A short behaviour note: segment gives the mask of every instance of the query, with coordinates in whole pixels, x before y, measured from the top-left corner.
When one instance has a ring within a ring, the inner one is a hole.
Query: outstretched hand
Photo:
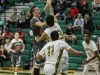
[[[84,53],[81,51],[79,51],[79,55],[82,55]]]
[[[47,3],[49,5],[51,5],[52,0],[47,0],[46,4]]]

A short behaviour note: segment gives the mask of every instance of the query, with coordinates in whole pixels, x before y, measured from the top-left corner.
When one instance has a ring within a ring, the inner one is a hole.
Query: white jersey
[[[57,31],[59,34],[59,39],[63,39],[63,33],[60,27],[56,22],[54,25],[55,26],[49,27],[51,28],[46,28],[44,32],[49,36],[49,39],[47,39],[47,42],[51,41],[51,39],[50,35],[52,31]]]
[[[95,42],[90,40],[90,43],[88,44],[87,45],[85,41],[82,42],[83,47],[84,45],[84,49],[85,51],[87,56],[87,60],[94,56],[94,51],[97,51],[98,50],[96,45]],[[92,63],[94,62],[99,59],[97,58],[96,58],[89,63]]]
[[[44,55],[46,55],[46,60],[45,64],[55,64],[53,65],[59,64],[60,60],[62,56],[63,52],[64,49],[69,50],[71,47],[65,42],[61,40],[55,40],[57,41],[52,41],[46,44],[39,53],[41,56]]]

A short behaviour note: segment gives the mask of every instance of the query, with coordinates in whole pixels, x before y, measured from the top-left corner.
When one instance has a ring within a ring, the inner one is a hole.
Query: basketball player
[[[51,32],[55,30],[56,31],[59,33],[59,39],[63,40],[63,34],[61,29],[59,25],[58,24],[57,19],[53,16],[54,14],[51,4],[50,0],[49,2],[48,0],[47,2],[49,6],[51,15],[48,15],[46,19],[46,22],[48,26],[48,29],[47,27],[43,33],[42,33],[41,37],[38,38],[37,36],[36,41],[39,42],[40,42],[46,38],[47,42],[50,42],[51,41],[51,37],[50,36]],[[62,75],[66,75],[68,70],[68,59],[69,61],[68,57],[68,53],[65,49],[63,52],[62,59],[61,58],[62,62],[59,63],[62,63],[64,67],[62,69],[62,66],[60,71],[59,71]],[[64,59],[64,63],[63,61]]]
[[[83,40],[82,44],[84,47],[85,52],[86,52],[87,57],[86,61],[85,59],[83,63],[85,64],[83,73],[81,74],[83,75],[87,75],[89,69],[94,68],[94,70],[95,70],[97,75],[100,75],[100,65],[99,61],[100,61],[98,57],[98,50],[94,41],[90,40],[90,34],[88,33],[84,33],[84,42]]]
[[[51,15],[47,16],[46,21],[46,22],[48,26],[47,30],[46,28],[45,30],[42,34],[40,38],[37,37],[36,40],[38,42],[40,42],[46,38],[48,43],[50,40],[51,42],[51,40],[50,36],[51,32],[55,30],[59,32],[59,39],[63,39],[63,34],[61,29],[59,25],[58,24],[57,19],[53,16],[54,14],[51,4],[48,0],[47,2],[49,6]],[[59,63],[62,63],[64,67],[62,69],[62,66],[60,71],[59,71],[62,75],[66,75],[67,74],[68,66],[68,54],[66,50],[63,51],[62,59],[60,60],[65,60],[63,63],[63,61]]]
[[[21,59],[21,55],[25,48],[25,46],[22,40],[20,39],[19,38],[19,33],[17,32],[15,32],[14,36],[14,40],[13,38],[10,43],[8,48],[11,53],[11,61],[14,68],[14,75],[18,75],[17,72],[18,74],[18,70],[20,65]]]
[[[33,6],[30,10],[31,15],[33,15],[33,17],[30,21],[30,25],[33,32],[34,37],[35,39],[37,35],[38,36],[42,36],[41,35],[44,30],[44,26],[46,25],[46,22],[43,21],[43,17],[44,17],[46,12],[48,8],[48,4],[47,3],[42,13],[40,13],[40,11],[38,7],[37,6]],[[44,40],[39,43],[38,44],[34,38],[34,43],[33,50],[34,56],[36,56],[37,51],[42,49],[45,44],[46,44]],[[36,67],[39,65],[34,65],[34,67],[33,67],[31,75],[39,75],[39,71],[41,71]],[[35,62],[38,63],[38,62],[35,58]],[[41,62],[43,62],[42,60]]]
[[[73,49],[65,42],[61,40],[57,40],[59,39],[59,33],[56,31],[52,31],[54,32],[51,32],[50,36],[52,40],[51,42],[47,43],[37,55],[36,57],[37,59],[41,59],[41,58],[44,54],[46,56],[46,60],[44,68],[44,71],[45,75],[58,75],[59,72],[61,68],[59,67],[61,66],[65,67],[61,64],[60,63],[62,56],[64,48],[65,49],[73,54],[77,55],[81,55],[83,53],[81,51],[77,51]]]

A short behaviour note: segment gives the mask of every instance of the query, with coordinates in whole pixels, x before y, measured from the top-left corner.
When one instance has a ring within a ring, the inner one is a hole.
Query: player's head
[[[50,35],[52,40],[54,41],[59,39],[59,33],[56,31],[52,31]]]
[[[54,16],[50,15],[48,15],[46,19],[46,22],[49,27],[52,27],[54,24]]]
[[[33,15],[35,17],[40,17],[41,15],[39,8],[37,6],[33,6],[30,10],[31,15]]]
[[[90,34],[88,33],[84,33],[83,37],[84,35],[84,40],[85,42],[89,42],[90,38]]]
[[[14,35],[14,36],[17,40],[19,37],[19,32],[15,32]]]

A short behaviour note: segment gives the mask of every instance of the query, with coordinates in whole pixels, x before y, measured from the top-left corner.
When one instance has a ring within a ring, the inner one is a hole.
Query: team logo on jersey
[[[19,41],[18,43],[15,43],[14,47],[15,45],[15,50],[18,51],[20,51],[22,49],[22,45]]]

